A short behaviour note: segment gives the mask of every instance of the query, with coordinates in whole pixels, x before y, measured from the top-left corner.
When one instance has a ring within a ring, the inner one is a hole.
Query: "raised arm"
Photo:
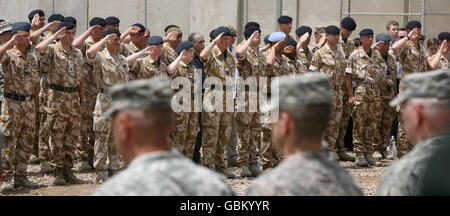
[[[269,53],[266,58],[267,65],[268,67],[272,67],[274,65],[276,58],[276,51],[281,44],[284,43],[284,40],[280,41],[279,41],[274,45],[273,45]]]
[[[121,34],[120,42],[123,43],[127,42],[125,41],[124,41],[132,32],[133,34],[138,32],[140,29],[140,28],[136,26],[132,26],[130,27],[126,30],[126,31]]]
[[[245,55],[247,50],[250,46],[252,42],[258,38],[259,34],[258,30],[257,32],[256,30],[243,44],[239,45],[236,49],[236,56],[241,58],[246,56]]]
[[[307,32],[303,34],[299,39],[299,43],[297,45],[297,49],[296,49],[297,51],[301,49],[299,48],[302,48],[308,45],[307,43],[306,45],[306,42],[310,34],[308,33],[310,32]]]
[[[178,65],[185,56],[186,52],[184,51],[182,51],[178,57],[167,67],[167,71],[169,75],[173,75],[174,74],[176,69]]]
[[[38,29],[30,34],[30,40],[34,43],[36,43],[40,35],[41,35],[46,31],[52,31],[56,30],[61,23],[60,21],[54,21],[50,23],[49,23],[43,27],[39,29]],[[35,16],[36,18],[36,15],[39,16],[37,13]]]
[[[126,58],[129,66],[130,66],[131,69],[131,65],[133,65],[136,60],[146,54],[150,55],[152,52],[151,48],[153,47],[151,46],[146,47],[145,49],[138,52],[129,56]]]
[[[16,44],[20,37],[24,37],[20,35],[14,35],[9,41],[0,46],[0,58],[1,60],[6,51],[12,47],[12,46]]]
[[[79,36],[72,42],[72,46],[76,47],[76,48],[80,49],[86,39],[90,36],[91,32],[95,31],[99,31],[102,27],[99,25],[95,25],[89,28],[89,29]]]
[[[201,51],[200,56],[201,60],[206,61],[207,61],[212,50],[224,33],[219,34],[210,44],[209,44]]]
[[[46,49],[54,40],[59,39],[60,39],[65,35],[66,29],[67,28],[63,27],[54,34],[45,40],[38,44],[35,48],[42,54],[44,54]]]
[[[441,57],[443,54],[448,52],[448,45],[447,47],[448,42],[446,39],[441,45],[439,50],[435,56],[434,58],[429,61],[428,62],[431,69],[434,70],[439,66],[439,64]]]
[[[420,34],[418,34],[418,30],[419,29],[415,28],[408,34],[408,36],[403,38],[400,40],[399,40],[393,44],[392,49],[395,53],[398,53],[400,50],[408,40],[417,41],[420,36]]]
[[[105,46],[108,41],[114,40],[118,36],[115,34],[109,34],[104,38],[96,43],[86,51],[87,56],[89,59],[93,59],[101,48]]]

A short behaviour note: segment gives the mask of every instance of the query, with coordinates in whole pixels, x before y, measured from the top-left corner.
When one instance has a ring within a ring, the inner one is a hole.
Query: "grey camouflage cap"
[[[324,74],[316,72],[310,72],[305,74],[293,76],[283,76],[279,78],[279,88],[275,90],[272,95],[276,97],[278,94],[279,100],[279,106],[276,104],[271,104],[267,106],[263,106],[261,109],[262,112],[266,112],[279,108],[288,107],[303,106],[321,104],[331,104],[331,99],[330,80],[328,76]]]
[[[157,78],[142,80],[132,81],[128,83],[115,86],[110,90],[111,100],[111,106],[109,110],[105,113],[103,118],[107,118],[116,112],[124,109],[147,110],[166,110],[171,109],[171,100],[173,95],[173,91],[171,88],[171,84],[170,79],[166,78],[159,77]]]
[[[444,70],[439,70],[428,72],[411,74],[404,77],[401,81],[403,88],[403,92],[391,101],[389,105],[392,107],[394,107],[404,102],[409,99],[414,98],[431,98],[446,99],[450,99],[450,69],[446,69]]]
[[[12,22],[7,21],[4,21],[0,22],[0,34],[1,34],[8,31],[12,31]]]

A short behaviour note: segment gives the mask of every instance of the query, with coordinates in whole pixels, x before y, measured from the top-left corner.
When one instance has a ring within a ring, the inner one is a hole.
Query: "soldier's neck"
[[[337,44],[335,44],[327,43],[331,50],[336,50],[337,48]]]
[[[70,53],[72,51],[71,48],[71,44],[66,44],[61,42],[62,47],[68,52]]]
[[[371,53],[371,47],[369,46],[365,46],[363,45],[362,47],[365,53],[367,54]]]
[[[27,51],[27,47],[17,46],[16,44],[17,49],[21,52],[22,55],[26,55]]]
[[[107,47],[107,49],[110,55],[114,57],[117,55],[118,49],[118,48],[111,47]]]
[[[284,149],[283,150],[283,154],[286,156],[291,155],[297,153],[317,152],[321,152],[322,149],[321,142],[320,140],[316,141],[308,141],[298,142],[286,145]]]

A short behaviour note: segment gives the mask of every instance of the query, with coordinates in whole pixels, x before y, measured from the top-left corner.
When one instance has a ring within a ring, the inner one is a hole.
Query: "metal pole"
[[[421,19],[422,23],[422,29],[421,27],[422,34],[426,35],[425,34],[425,25],[426,27],[425,20],[425,0],[422,0],[422,8],[421,13],[422,21]]]
[[[145,24],[146,28],[148,28],[147,23],[147,0],[145,0],[145,7],[144,11],[145,15]]]
[[[245,3],[245,21],[247,24],[248,20],[248,0],[246,0]]]
[[[339,23],[342,19],[342,15],[343,15],[342,11],[343,5],[343,0],[340,0],[339,15]]]
[[[55,0],[52,0],[52,14],[56,13],[55,12]]]
[[[282,0],[276,0],[275,3],[275,9],[276,7],[275,16],[276,14],[275,19],[275,23],[274,27],[275,31],[279,31],[279,28],[277,20],[282,14]]]
[[[245,40],[244,39],[243,35],[244,31],[244,0],[238,0],[237,11],[237,24],[236,28],[237,32],[237,41],[238,45],[241,41]]]

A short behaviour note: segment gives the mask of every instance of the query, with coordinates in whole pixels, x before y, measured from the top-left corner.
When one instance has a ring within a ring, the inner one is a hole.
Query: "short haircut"
[[[354,38],[353,41],[354,42],[356,47],[362,46],[362,43],[359,38]]]
[[[324,134],[326,130],[328,123],[331,110],[329,109],[331,108],[330,104],[315,104],[317,105],[299,106],[284,108],[280,108],[280,112],[287,112],[292,119],[294,124],[294,130],[297,137],[305,137],[313,139],[320,139]]]
[[[195,36],[198,35],[200,35],[200,33],[194,32],[190,34],[188,38],[188,42],[189,41],[193,43],[196,42]]]
[[[430,48],[432,46],[439,46],[439,40],[437,38],[433,37],[434,38],[430,38],[428,39],[426,45],[427,43],[427,48]]]
[[[392,25],[397,26],[399,26],[399,23],[398,22],[394,20],[392,20],[388,21],[388,23],[386,25],[386,29],[390,29],[391,24]]]

